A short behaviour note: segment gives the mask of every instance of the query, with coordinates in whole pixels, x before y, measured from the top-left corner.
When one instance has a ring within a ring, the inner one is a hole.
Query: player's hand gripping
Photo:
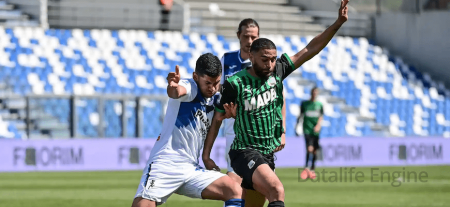
[[[179,67],[180,66],[176,65],[175,72],[170,72],[167,77],[168,84],[170,88],[177,88],[178,86],[179,80],[180,82],[180,76]]]
[[[203,163],[204,163],[206,169],[211,170],[220,171],[220,169],[212,159],[208,158],[209,159],[203,159]]]
[[[347,5],[349,1],[350,0],[341,0],[341,2],[339,10],[338,18],[338,22],[342,24],[346,22],[348,19],[348,9]]]
[[[217,119],[220,121],[224,121],[222,120],[230,118],[235,118],[236,116],[236,114],[237,104],[232,103],[228,104],[224,104],[225,113],[220,113],[220,114]]]
[[[273,151],[275,152],[282,151],[280,150],[284,149],[286,141],[285,137],[285,133],[284,132],[281,136],[281,142],[280,146],[279,146]]]

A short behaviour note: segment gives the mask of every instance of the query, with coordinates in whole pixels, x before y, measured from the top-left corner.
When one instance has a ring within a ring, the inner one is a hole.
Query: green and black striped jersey
[[[233,102],[237,104],[237,113],[234,125],[234,129],[236,136],[231,148],[236,150],[252,148],[264,154],[271,153],[276,147],[280,145],[280,138],[283,131],[282,117],[281,112],[283,105],[283,80],[296,69],[289,56],[284,54],[277,60],[273,75],[266,79],[260,79],[249,74],[247,69],[242,70],[226,80],[222,86],[220,105],[216,106],[215,111],[224,112],[224,104]]]

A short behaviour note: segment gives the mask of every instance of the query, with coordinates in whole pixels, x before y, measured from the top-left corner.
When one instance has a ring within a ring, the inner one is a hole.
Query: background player
[[[312,179],[316,179],[315,170],[316,152],[319,147],[319,136],[321,128],[321,124],[323,117],[323,107],[322,102],[316,101],[319,91],[318,87],[313,87],[311,91],[311,96],[310,100],[302,102],[300,108],[300,115],[298,119],[297,123],[301,123],[300,122],[301,117],[303,117],[303,130],[305,141],[305,145],[307,149],[306,156],[305,168],[300,175],[302,179],[307,179],[308,177]],[[310,157],[312,158],[310,169],[308,164]]]
[[[214,110],[214,104],[217,104],[219,94],[216,94],[220,85],[221,71],[221,64],[218,58],[208,52],[198,58],[193,78],[180,80],[178,65],[175,73],[169,73],[167,92],[169,97],[168,108],[163,125],[163,130],[160,135],[152,150],[132,205],[134,207],[152,207],[165,203],[172,192],[194,198],[221,200],[225,201],[225,206],[231,207],[240,206],[244,203],[241,199],[242,193],[241,187],[229,177],[219,172],[206,170],[199,166],[198,159]]]
[[[250,52],[250,59],[253,65],[250,69],[239,72],[223,83],[221,100],[218,106],[205,142],[203,158],[212,164],[215,161],[205,159],[209,157],[212,146],[219,129],[219,120],[215,116],[225,112],[221,105],[232,102],[237,104],[237,112],[235,128],[236,136],[229,153],[232,166],[236,173],[243,178],[242,187],[249,190],[255,190],[269,199],[269,207],[279,207],[284,206],[284,187],[274,172],[275,167],[273,151],[279,144],[279,136],[284,131],[280,126],[282,121],[280,116],[283,103],[282,96],[283,86],[282,81],[297,68],[320,52],[328,43],[339,29],[348,19],[348,0],[343,0],[339,9],[338,19],[328,28],[316,37],[303,49],[293,56],[283,55],[277,60],[276,46],[272,41],[262,38],[255,40],[252,44]]]

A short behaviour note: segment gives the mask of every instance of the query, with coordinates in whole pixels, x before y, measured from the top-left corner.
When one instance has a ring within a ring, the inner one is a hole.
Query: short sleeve
[[[275,68],[277,76],[281,78],[283,80],[295,70],[295,68],[294,64],[290,58],[285,52],[278,60],[277,58],[276,67],[277,68]]]
[[[186,94],[183,96],[177,99],[178,100],[181,102],[191,102],[196,97],[198,92],[198,88],[197,85],[193,79],[182,79],[178,84],[186,89]]]
[[[221,96],[220,101],[218,105],[216,105],[215,110],[219,112],[224,113],[225,111],[223,105],[227,103],[232,103],[230,102],[236,103],[237,93],[237,89],[227,80],[226,79],[224,83],[222,86]]]

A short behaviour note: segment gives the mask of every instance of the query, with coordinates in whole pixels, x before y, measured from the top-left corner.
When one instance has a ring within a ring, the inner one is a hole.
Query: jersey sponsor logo
[[[304,114],[308,117],[319,117],[320,115],[320,111],[308,111]]]
[[[199,108],[195,114],[195,117],[198,117],[202,123],[203,123],[205,127],[200,127],[200,132],[203,139],[205,139],[207,134],[207,132],[210,126],[210,124],[207,117],[206,113],[202,110],[200,109]]]
[[[252,97],[249,103],[249,100],[245,100],[245,110],[248,111],[258,109],[265,106],[273,101],[277,98],[276,92],[274,88],[273,88],[268,91],[267,91],[262,94],[260,94],[257,96]]]

